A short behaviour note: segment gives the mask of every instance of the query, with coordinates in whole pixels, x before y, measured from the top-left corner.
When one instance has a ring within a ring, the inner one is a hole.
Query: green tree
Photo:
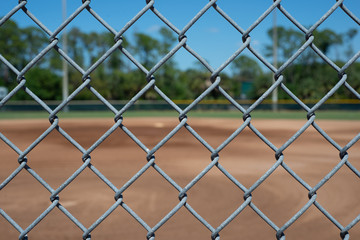
[[[245,55],[241,55],[234,60],[231,65],[232,75],[226,82],[227,83],[227,87],[234,97],[238,98],[239,97],[245,97],[249,98],[249,92],[243,92],[242,85],[244,82],[253,84],[263,73],[262,69],[257,62],[252,58]]]
[[[291,28],[286,28],[282,26],[278,26],[277,29],[277,37],[278,55],[278,59],[280,63],[282,63],[289,59],[301,45],[304,41],[304,34],[299,31],[295,30]],[[265,46],[265,54],[268,58],[273,56],[273,30],[272,28],[268,30],[267,34],[270,39],[271,39],[271,43]]]
[[[337,79],[337,73],[322,60],[312,49],[308,48],[291,65],[287,67],[283,73],[284,77],[284,82],[289,89],[300,98],[307,99],[318,99],[322,97],[336,84]],[[296,52],[305,41],[304,34],[298,31],[280,26],[278,29],[278,49],[280,64],[284,63],[288,59]],[[330,29],[322,29],[314,31],[314,43],[325,55],[329,55],[332,49],[343,44],[343,35],[336,33]],[[266,54],[268,57],[272,56],[272,43],[266,46]],[[272,41],[272,28],[267,32]],[[282,96],[288,98],[287,94]]]
[[[197,97],[210,86],[211,82],[210,83],[210,78],[211,74],[208,72],[200,70],[195,68],[191,68],[181,72],[179,77],[181,85],[184,87],[182,95],[184,99],[194,99]]]
[[[160,69],[155,73],[156,80],[156,85],[161,89],[170,97],[176,97],[177,99],[182,98],[181,96],[184,89],[182,85],[179,80],[179,70],[173,57],[168,59],[164,65],[162,65]],[[160,38],[159,43],[159,58],[162,58],[171,51],[172,47],[177,43],[176,38],[173,32],[167,28],[164,27],[159,30]]]
[[[119,49],[118,49],[112,53],[107,61],[105,62],[109,72],[110,72],[116,69],[121,70],[125,70],[125,63],[123,59],[123,55]],[[115,44],[114,37],[115,36],[111,33],[107,32],[106,33],[102,33],[100,36],[103,40],[104,44],[106,44],[109,48]],[[122,47],[123,47],[127,48],[129,45],[125,38],[123,38]]]
[[[254,59],[244,55],[241,55],[233,61],[232,66],[232,72],[233,76],[239,78],[240,81],[252,81],[262,74],[263,71],[259,65]]]
[[[150,69],[155,65],[159,57],[160,42],[156,39],[146,34],[142,33],[136,33],[134,34],[135,42],[135,46],[133,46],[136,55],[138,55],[140,62],[145,68]]]
[[[79,66],[84,67],[85,62],[84,61],[84,50],[86,46],[84,44],[84,34],[79,28],[75,27],[74,27],[67,33],[68,38],[67,43],[68,41],[68,54]]]
[[[55,74],[49,69],[42,68],[38,67],[34,67],[25,74],[26,84],[25,86],[37,95],[40,99],[45,100],[61,100],[62,95],[61,94],[61,77]],[[19,91],[15,96],[17,100],[28,100],[33,99],[24,91]]]
[[[278,38],[277,36],[278,56],[279,62],[283,63],[291,57],[305,42],[305,34],[299,31],[291,28],[286,28],[280,25],[277,29]],[[328,54],[331,49],[342,44],[343,42],[343,34],[339,34],[330,29],[326,29],[320,30],[318,29],[313,32],[314,38],[314,43],[324,54]],[[315,53],[312,50],[308,49],[308,51],[303,52],[296,62],[309,63],[313,62],[316,57]],[[267,35],[271,39],[271,43],[265,46],[265,54],[268,58],[273,56],[273,30],[272,28],[268,30]]]
[[[10,19],[0,27],[0,54],[10,62],[14,66],[18,69],[20,69],[25,66],[26,62],[24,55],[18,53],[23,53],[26,49],[26,42],[22,40],[21,36],[22,34],[21,30],[17,24],[17,23],[11,20]],[[1,79],[0,83],[8,87],[14,81],[16,77],[14,73],[10,71],[10,70],[6,65],[1,62],[0,79]]]
[[[344,41],[342,42],[346,42],[347,48],[345,51],[345,57],[346,59],[350,59],[355,53],[353,45],[353,40],[357,34],[358,32],[358,30],[354,28],[350,28],[345,34]]]
[[[343,38],[341,34],[338,34],[333,31],[329,29],[325,29],[323,30],[316,30],[314,33],[314,43],[325,55],[328,54],[330,49],[335,46],[340,45],[343,43]]]
[[[26,61],[26,62],[30,62],[33,59],[45,48],[48,43],[49,45],[49,41],[46,35],[42,30],[37,27],[31,26],[30,26],[21,30],[22,35],[21,36],[22,42],[23,40],[26,44],[26,48],[25,48],[23,53],[22,54]]]

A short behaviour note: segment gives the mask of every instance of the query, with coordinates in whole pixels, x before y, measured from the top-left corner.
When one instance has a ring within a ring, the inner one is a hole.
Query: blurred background
[[[171,99],[181,107],[185,107],[210,86],[210,72],[194,57],[182,48],[155,73],[156,85]],[[187,45],[200,55],[216,70],[242,45],[242,35],[211,7],[186,33],[188,39]],[[81,67],[86,70],[102,56],[114,43],[114,35],[103,26],[85,9],[58,35],[60,48],[66,49],[69,56]],[[138,61],[149,70],[178,43],[178,36],[154,14],[150,9],[123,34],[123,47]],[[308,48],[283,72],[285,85],[300,99],[310,106],[319,101],[339,80],[337,72],[320,58],[312,49]],[[120,108],[147,84],[145,75],[118,49],[91,74],[91,85],[105,98]],[[273,12],[251,32],[251,46],[269,62],[279,67],[297,51],[306,41],[305,34],[277,10],[276,16]],[[23,69],[35,56],[49,44],[49,36],[24,13],[21,9],[0,27],[0,54],[19,70]],[[273,73],[246,48],[236,59],[220,73],[221,81],[220,85],[231,96],[244,106],[248,106],[262,95],[273,82]],[[66,96],[82,84],[82,75],[68,63],[64,72],[63,59],[56,50],[52,49],[33,67],[25,74],[26,86],[51,107],[57,106],[64,97],[62,86],[65,74],[68,84]],[[348,16],[341,9],[337,9],[314,33],[316,46],[340,68],[360,50],[360,27]],[[81,6],[82,1],[51,1],[40,0],[28,2],[25,7],[53,33],[68,16]],[[92,1],[90,7],[118,32],[146,5],[146,1]],[[272,1],[258,0],[240,4],[234,0],[221,0],[216,3],[245,31],[271,6]],[[180,30],[203,8],[207,1],[173,1],[157,0],[153,6]],[[305,27],[309,28],[319,20],[336,2],[327,0],[315,1],[282,1],[282,6]],[[359,110],[359,99],[343,86],[321,108],[326,109]],[[108,109],[86,88],[79,93],[69,105],[69,110],[103,110]],[[25,91],[18,91],[3,108],[9,111],[16,110],[43,110]],[[154,90],[148,90],[132,108],[147,110],[151,109],[160,110],[171,109]],[[17,86],[16,74],[0,61],[0,99]],[[196,107],[202,109],[232,109],[231,104],[215,89]],[[348,77],[347,81],[358,93],[360,90],[360,63],[359,59],[346,70]],[[280,88],[276,94],[278,109],[293,110],[301,108]],[[5,16],[19,1],[5,1],[1,3],[0,16]],[[360,3],[355,1],[346,1],[346,6],[359,17]],[[274,96],[270,97],[257,109],[271,109]]]

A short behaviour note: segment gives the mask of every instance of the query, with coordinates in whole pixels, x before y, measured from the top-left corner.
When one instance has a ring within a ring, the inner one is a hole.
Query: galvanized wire
[[[360,99],[360,95],[347,81],[348,76],[345,70],[360,57],[360,50],[341,67],[337,65],[316,46],[314,32],[337,9],[344,12],[350,19],[360,26],[360,19],[345,6],[344,0],[336,0],[331,8],[311,27],[306,28],[291,15],[281,4],[281,0],[269,1],[268,8],[246,31],[220,7],[221,1],[211,0],[195,15],[183,29],[179,29],[157,9],[155,0],[146,0],[143,7],[123,28],[118,31],[107,23],[91,6],[91,0],[82,0],[77,8],[53,33],[28,9],[26,0],[19,0],[17,5],[0,20],[0,27],[16,13],[23,13],[49,37],[49,44],[22,69],[18,69],[0,53],[0,61],[16,74],[18,84],[0,103],[0,110],[18,91],[24,91],[36,101],[49,115],[49,127],[23,151],[0,132],[0,139],[17,153],[19,166],[0,184],[0,191],[22,171],[28,171],[50,194],[51,205],[44,211],[28,226],[21,226],[4,210],[0,208],[0,213],[19,233],[19,239],[28,239],[27,234],[54,209],[58,209],[83,232],[83,239],[91,239],[91,232],[119,207],[128,212],[147,232],[146,238],[154,240],[156,231],[168,221],[175,213],[184,208],[195,218],[209,230],[209,238],[219,240],[222,231],[238,215],[246,208],[250,208],[274,230],[274,238],[284,240],[286,230],[312,206],[316,207],[328,220],[338,228],[342,239],[350,239],[349,230],[360,222],[360,214],[348,224],[344,226],[317,201],[317,191],[340,169],[346,166],[360,179],[360,171],[353,166],[349,160],[348,150],[360,139],[360,133],[344,146],[337,143],[316,123],[316,111],[342,86],[349,90],[355,98]],[[190,104],[184,110],[172,101],[177,96],[167,96],[156,84],[155,73],[180,49],[186,50],[211,73],[211,85]],[[60,125],[58,115],[83,88],[88,88],[114,115],[115,124],[87,149],[70,136]],[[52,49],[56,50],[60,56],[82,75],[82,84],[66,99],[53,110],[27,87],[26,73]],[[188,191],[213,168],[217,168],[239,189],[243,192],[244,201],[239,203],[237,209],[218,226],[213,226],[188,203]],[[219,68],[215,69],[201,56],[189,46],[186,34],[201,17],[212,8],[237,31],[241,34],[243,43]],[[282,226],[278,226],[254,204],[252,194],[277,168],[282,168],[302,186],[308,191],[308,202]],[[124,114],[130,108],[150,89],[155,90],[178,114],[179,124],[154,146],[151,150],[133,133],[123,124]],[[280,88],[302,108],[307,121],[298,131],[281,146],[277,147],[262,134],[252,123],[251,114],[276,88]],[[94,63],[87,70],[81,67],[62,50],[57,37],[82,11],[87,11],[108,31],[114,36],[114,44]],[[247,188],[220,164],[220,152],[247,127],[274,153],[274,163],[253,185]],[[310,185],[286,164],[284,151],[311,126],[339,152],[339,163],[314,186]],[[145,86],[121,109],[117,109],[91,85],[91,73],[115,51],[121,51],[144,75]],[[117,129],[121,129],[146,153],[146,164],[122,186],[116,186],[91,163],[91,153]],[[181,129],[185,129],[209,151],[210,163],[183,188],[157,165],[155,157],[158,150]],[[306,49],[311,49],[338,74],[338,81],[328,93],[313,106],[309,107],[287,88],[283,73]],[[75,147],[82,155],[82,165],[66,180],[55,190],[31,168],[31,162],[27,158],[28,154],[53,131],[57,131]],[[240,55],[247,48],[264,66],[274,73],[275,81],[250,107],[242,106],[220,86],[221,80],[220,73]],[[85,227],[72,213],[61,204],[61,192],[83,172],[87,167],[114,192],[114,204],[89,227]],[[155,225],[151,226],[126,204],[123,195],[130,186],[151,167],[178,192],[179,202]],[[216,89],[243,115],[243,123],[223,142],[217,147],[211,146],[188,122],[188,113],[210,93]],[[252,47],[251,32],[276,9],[293,23],[304,35],[305,42],[297,51],[278,68],[274,66]],[[146,13],[152,13],[178,36],[178,44],[150,69],[142,65],[123,45],[124,34]]]

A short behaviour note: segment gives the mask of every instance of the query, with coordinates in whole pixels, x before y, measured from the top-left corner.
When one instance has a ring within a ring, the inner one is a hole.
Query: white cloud
[[[252,39],[251,44],[256,47],[262,44],[261,43],[259,40],[253,40]]]
[[[161,26],[159,25],[153,25],[149,27],[146,29],[147,34],[148,33],[153,33],[158,32],[161,28]]]

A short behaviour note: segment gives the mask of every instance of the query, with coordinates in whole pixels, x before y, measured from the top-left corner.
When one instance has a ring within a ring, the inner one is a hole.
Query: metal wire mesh
[[[147,232],[147,239],[155,240],[155,232],[181,209],[185,209],[209,230],[209,238],[219,240],[222,231],[238,215],[246,208],[251,209],[274,230],[274,238],[284,240],[286,230],[312,206],[316,207],[320,212],[338,228],[342,239],[350,239],[349,230],[360,222],[360,214],[344,227],[317,200],[317,192],[340,168],[347,167],[360,179],[360,171],[350,163],[348,151],[360,138],[360,133],[344,146],[341,146],[328,135],[316,122],[315,112],[343,85],[359,100],[360,94],[348,83],[346,69],[360,57],[359,51],[341,67],[328,58],[314,43],[314,32],[336,9],[340,9],[360,26],[360,19],[347,8],[343,0],[336,0],[333,6],[311,28],[306,28],[291,15],[281,4],[281,0],[270,2],[268,8],[246,31],[221,9],[221,1],[212,0],[205,4],[202,8],[183,29],[179,29],[158,11],[155,0],[146,0],[145,6],[120,30],[116,30],[102,19],[91,6],[91,0],[83,0],[78,9],[69,16],[53,33],[27,9],[27,0],[20,0],[17,6],[5,15],[0,21],[0,27],[17,12],[22,12],[49,36],[49,44],[22,69],[18,69],[0,54],[0,60],[17,75],[18,84],[0,103],[0,109],[19,91],[24,91],[36,101],[49,115],[50,126],[33,142],[23,151],[6,137],[3,133],[0,133],[1,140],[17,153],[19,166],[1,183],[0,190],[4,189],[21,171],[28,171],[50,194],[51,205],[44,211],[28,226],[21,226],[4,210],[0,208],[0,213],[20,234],[18,239],[28,239],[27,234],[54,209],[58,209],[83,232],[83,239],[91,239],[91,232],[101,224],[116,208],[124,208]],[[185,49],[211,73],[211,85],[186,108],[182,109],[171,100],[177,96],[167,96],[157,85],[155,74],[179,49]],[[70,136],[60,125],[58,115],[83,88],[87,88],[113,113],[115,124],[87,150]],[[244,201],[238,207],[220,226],[211,226],[204,217],[194,210],[188,202],[188,191],[213,168],[217,168],[238,188],[243,192]],[[27,87],[26,73],[52,49],[56,50],[60,56],[82,75],[82,84],[53,110]],[[178,114],[179,124],[151,150],[123,124],[123,114],[130,108],[150,89],[154,89]],[[306,112],[307,122],[289,139],[279,148],[267,139],[252,123],[251,114],[276,88],[281,88]],[[186,34],[201,17],[212,8],[242,35],[242,45],[216,70],[201,56],[189,46]],[[255,133],[274,153],[274,164],[248,189],[220,164],[220,152],[238,135],[247,128]],[[147,163],[123,186],[116,186],[110,181],[91,163],[91,153],[117,129],[122,129],[146,154]],[[308,191],[308,202],[282,226],[277,225],[254,204],[252,193],[258,187],[278,168],[282,168]],[[114,44],[94,63],[87,69],[83,69],[60,48],[57,36],[83,11],[87,11],[114,36]],[[339,162],[330,172],[314,186],[311,186],[286,164],[284,151],[306,130],[312,127],[339,152]],[[338,73],[338,82],[323,98],[310,108],[288,89],[284,81],[283,71],[307,49],[311,49],[326,63]],[[117,109],[91,85],[91,73],[115,51],[119,51],[144,73],[144,79],[147,83],[123,108]],[[183,188],[158,166],[155,157],[158,150],[181,129],[185,129],[208,150],[212,160],[198,175]],[[243,116],[243,123],[219,146],[215,148],[205,141],[188,123],[188,113],[211,92],[217,89]],[[220,86],[221,80],[220,73],[237,57],[242,53],[246,48],[267,68],[274,73],[275,82],[249,107],[242,106]],[[81,152],[83,164],[59,187],[54,190],[32,167],[26,156],[53,131],[58,132]],[[61,204],[61,192],[87,167],[114,192],[114,204],[89,227],[85,227],[70,211]],[[127,189],[151,167],[178,191],[178,204],[152,227],[128,206],[123,196]],[[306,41],[294,54],[277,69],[271,63],[251,46],[251,33],[276,8],[302,32]],[[147,12],[152,13],[178,36],[178,44],[150,69],[146,69],[123,45],[123,35]]]

